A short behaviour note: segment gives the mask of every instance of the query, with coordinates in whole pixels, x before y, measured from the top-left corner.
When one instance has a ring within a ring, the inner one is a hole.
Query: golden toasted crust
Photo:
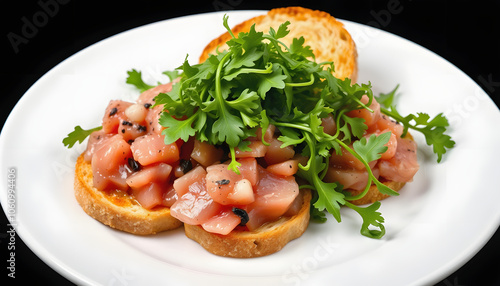
[[[366,195],[362,198],[358,200],[350,201],[352,203],[356,205],[361,205],[374,203],[374,202],[382,200],[389,197],[390,195],[383,194],[379,192],[376,186],[377,185],[371,185],[371,186]],[[382,183],[397,192],[406,184],[403,182],[386,181]],[[353,196],[355,196],[361,193],[362,191],[349,190]]]
[[[232,28],[232,32],[236,36],[241,32],[248,32],[254,23],[256,31],[268,32],[270,27],[277,29],[283,22],[290,21],[289,29],[290,33],[285,37],[279,40],[289,46],[292,42],[293,38],[298,38],[303,35],[305,41],[305,45],[309,45],[313,51],[317,62],[333,61],[335,70],[333,74],[339,79],[350,78],[352,82],[356,82],[358,69],[357,64],[357,52],[355,44],[350,34],[345,30],[344,25],[329,14],[325,12],[299,7],[285,7],[270,10],[267,14],[258,16],[241,23]],[[217,49],[220,51],[227,49],[226,42],[231,39],[231,35],[227,32],[210,42],[205,48],[202,53],[199,60],[203,62],[208,58],[209,54],[216,54]]]
[[[181,222],[170,215],[170,209],[166,207],[156,208],[152,210],[148,210],[139,205],[132,196],[122,192],[109,193],[100,191],[93,187],[93,178],[91,164],[85,161],[82,154],[76,161],[74,188],[76,199],[84,211],[89,215],[100,222],[113,228],[134,234],[143,235],[155,234],[162,231],[174,229],[181,226]]]
[[[310,201],[312,196],[310,190],[301,190],[300,196],[303,196],[303,204],[298,214],[291,217],[284,217],[274,222],[266,224],[254,231],[248,231],[234,230],[227,235],[221,235],[208,232],[199,226],[188,225],[184,225],[186,236],[197,242],[208,251],[214,254],[221,256],[239,258],[247,258],[265,256],[276,252],[280,250],[290,241],[301,236],[307,228],[310,216]]]

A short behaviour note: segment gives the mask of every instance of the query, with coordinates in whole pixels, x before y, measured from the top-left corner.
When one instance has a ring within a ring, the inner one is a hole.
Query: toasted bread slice
[[[76,199],[84,211],[89,215],[100,222],[113,228],[134,234],[143,235],[147,235],[180,227],[182,223],[171,216],[170,209],[166,207],[156,208],[150,210],[146,209],[139,205],[131,195],[123,192],[119,192],[111,193],[100,191],[93,187],[93,181],[92,168],[90,163],[84,160],[83,155],[80,155],[76,162],[74,188]]]
[[[317,62],[333,61],[334,65],[334,76],[341,79],[350,78],[352,82],[356,82],[358,69],[357,64],[357,52],[355,44],[351,36],[345,28],[343,24],[326,12],[299,7],[285,7],[270,10],[267,14],[258,16],[245,21],[232,28],[232,32],[236,36],[241,32],[248,32],[254,23],[256,31],[268,32],[270,27],[277,29],[283,22],[290,21],[289,29],[290,33],[285,37],[279,40],[289,47],[294,38],[304,37],[305,41],[305,45],[309,45],[313,51]],[[210,42],[203,51],[199,59],[200,62],[204,62],[210,54],[216,54],[217,50],[222,51],[228,48],[225,43],[231,39],[231,35],[227,32]]]
[[[254,231],[245,231],[236,229],[227,235],[214,234],[206,231],[200,226],[196,226],[185,224],[184,226],[186,236],[197,242],[208,251],[214,254],[221,256],[237,258],[247,258],[265,256],[276,252],[280,250],[290,241],[301,236],[308,227],[310,215],[310,203],[312,196],[310,190],[301,190],[299,195],[303,196],[303,203],[301,208],[297,214],[291,217],[283,217],[274,222],[267,223]]]

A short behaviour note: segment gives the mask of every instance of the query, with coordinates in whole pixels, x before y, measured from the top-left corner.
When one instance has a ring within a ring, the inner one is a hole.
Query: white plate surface
[[[291,242],[282,251],[266,257],[251,259],[233,259],[214,256],[186,237],[181,230],[145,237],[135,236],[110,229],[87,216],[78,205],[73,195],[74,161],[85,146],[77,146],[68,151],[60,141],[77,125],[87,128],[98,126],[104,109],[110,99],[134,100],[138,95],[134,88],[125,84],[126,72],[133,68],[140,70],[149,82],[167,80],[159,76],[162,71],[177,68],[188,54],[191,63],[196,63],[204,45],[223,32],[222,12],[177,18],[148,25],[119,34],[87,48],[64,61],[45,75],[30,88],[15,107],[5,125],[0,138],[1,178],[1,201],[5,212],[15,212],[18,234],[33,251],[54,269],[78,284],[135,285],[315,285],[333,281],[341,285],[414,285],[431,284],[446,277],[472,257],[488,240],[500,224],[499,192],[500,178],[495,167],[500,158],[498,147],[500,133],[491,131],[500,120],[500,112],[483,90],[461,71],[435,54],[411,42],[388,33],[355,23],[343,21],[357,43],[359,54],[359,82],[372,82],[375,93],[391,91],[399,82],[400,86],[399,112],[403,113],[423,111],[433,115],[444,111],[452,125],[450,133],[457,144],[439,165],[422,136],[416,134],[421,168],[413,182],[404,187],[400,196],[383,201],[381,211],[386,221],[387,236],[378,241],[359,235],[360,217],[348,209],[342,210],[343,223],[338,224],[331,216],[326,224],[312,224],[301,238]],[[15,209],[10,208],[7,202],[7,170],[16,169]],[[264,12],[260,11],[228,12],[230,25]]]

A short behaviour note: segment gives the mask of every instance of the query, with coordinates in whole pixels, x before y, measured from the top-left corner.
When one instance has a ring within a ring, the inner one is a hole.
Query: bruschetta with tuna
[[[182,143],[165,145],[161,133],[162,128],[158,123],[159,108],[150,108],[154,104],[153,98],[161,92],[168,92],[173,84],[165,84],[144,92],[135,103],[118,100],[111,100],[104,113],[101,128],[90,134],[86,150],[77,160],[75,170],[75,196],[79,204],[87,214],[99,221],[114,228],[135,234],[147,235],[180,227],[183,223],[171,216],[170,209],[171,205],[176,201],[177,195],[170,182],[182,171],[180,147]]]
[[[326,13],[296,7],[273,10],[269,14],[247,21],[232,33],[225,16],[222,22],[228,32],[208,45],[199,64],[191,65],[186,59],[176,72],[167,72],[174,81],[145,89],[136,102],[112,100],[104,111],[102,126],[88,131],[77,128],[62,142],[68,146],[90,134],[86,150],[76,162],[75,193],[78,201],[86,213],[105,224],[124,231],[145,235],[184,226],[186,235],[215,255],[233,257],[257,257],[280,251],[289,241],[302,236],[310,220],[325,221],[327,212],[340,222],[340,206],[351,207],[363,217],[360,233],[373,239],[384,236],[383,217],[377,212],[380,200],[396,195],[407,182],[411,182],[419,168],[416,143],[408,132],[409,128],[422,132],[440,160],[442,156],[454,143],[444,132],[448,121],[441,115],[429,121],[425,114],[401,116],[392,105],[392,96],[386,95],[378,99],[373,95],[370,84],[357,84],[350,80],[357,77],[356,52],[351,37],[342,24]],[[283,17],[298,21],[305,37],[287,38],[289,22],[280,23]],[[354,50],[321,51],[321,42],[335,41]],[[255,30],[256,23],[270,25],[268,33]],[[135,83],[139,87],[147,86],[135,71]],[[327,25],[330,33],[314,34],[322,28],[317,25]],[[322,62],[316,62],[315,52],[322,54]],[[224,43],[224,49],[213,48]],[[308,24],[315,29],[303,29]]]

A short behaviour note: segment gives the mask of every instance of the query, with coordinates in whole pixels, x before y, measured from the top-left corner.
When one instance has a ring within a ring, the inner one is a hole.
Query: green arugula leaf
[[[74,130],[67,135],[62,141],[63,144],[68,148],[72,148],[76,142],[82,143],[89,135],[95,131],[101,130],[103,126],[99,126],[91,129],[85,130],[83,129],[79,126],[75,126]]]
[[[387,108],[393,105],[393,100],[394,102],[396,92],[399,87],[399,83],[392,91],[386,94],[380,93],[378,97],[377,98],[377,102],[382,106]]]
[[[192,126],[193,122],[197,117],[193,116],[187,119],[183,120],[178,120],[174,118],[168,113],[161,113],[159,120],[160,125],[165,126],[170,126],[162,131],[162,133],[165,137],[165,144],[169,144],[173,143],[179,139],[179,138],[186,142],[187,142],[190,136],[194,136],[196,131]]]
[[[244,134],[243,130],[244,126],[242,122],[241,118],[238,117],[230,113],[222,113],[218,119],[214,121],[212,128],[212,132],[217,135],[218,142],[225,142],[231,147],[238,146]]]
[[[293,129],[287,128],[280,128],[281,134],[283,135],[278,137],[278,140],[282,142],[281,148],[283,148],[289,146],[295,146],[300,144],[304,142],[305,138],[299,138],[299,136]]]
[[[347,201],[345,205],[354,210],[362,216],[363,222],[360,232],[363,235],[368,237],[377,239],[382,238],[385,234],[384,219],[381,215],[381,213],[376,211],[380,208],[381,203],[378,201],[367,207],[360,207],[348,202]],[[373,226],[379,229],[370,229],[369,226]]]
[[[172,71],[164,71],[163,74],[168,76],[170,81],[172,82],[173,81],[179,77],[180,76],[180,72],[178,70],[174,70]]]
[[[239,96],[235,99],[230,101],[226,101],[227,105],[232,108],[238,110],[247,114],[251,114],[253,113],[260,112],[260,98],[256,91],[251,91],[247,88],[247,89],[243,90]]]
[[[240,33],[238,37],[241,41],[241,47],[244,51],[248,51],[253,49],[257,47],[261,48],[262,47],[261,43],[263,39],[263,32],[257,32],[255,29],[255,24],[253,24],[247,33]]]
[[[315,222],[319,223],[323,223],[327,221],[326,214],[324,211],[321,211],[314,207],[311,207],[310,210],[310,219]]]
[[[377,160],[381,157],[381,154],[388,150],[388,147],[384,145],[387,144],[391,136],[391,132],[387,132],[377,136],[374,134],[371,135],[367,141],[367,137],[362,137],[360,140],[353,143],[353,147],[356,152],[363,160],[367,162],[371,162]]]
[[[352,135],[353,135],[358,138],[362,138],[362,137],[364,133],[367,129],[368,128],[366,124],[364,122],[366,121],[362,118],[350,117],[343,114],[342,118],[345,123],[344,128],[343,126],[342,130],[347,137],[352,131]],[[349,127],[349,130],[345,129]]]
[[[126,80],[126,83],[134,85],[137,88],[142,92],[151,88],[155,86],[153,86],[148,84],[143,81],[141,72],[134,69],[131,69],[133,70],[127,72],[128,76]]]
[[[425,113],[417,113],[417,115],[411,114],[404,117],[398,113],[394,106],[391,106],[390,109],[380,108],[382,113],[391,117],[404,125],[404,131],[402,137],[406,135],[408,129],[412,129],[421,133],[425,136],[426,144],[433,147],[433,151],[437,156],[437,163],[441,162],[443,155],[450,149],[454,147],[455,143],[449,135],[445,134],[446,129],[449,125],[448,120],[440,113],[431,119],[429,115]]]
[[[292,43],[289,48],[289,49],[292,54],[295,54],[300,55],[306,58],[315,58],[315,56],[310,46],[304,46],[305,39],[302,37],[298,38],[293,38]]]
[[[312,187],[318,194],[317,200],[312,205],[319,211],[327,210],[339,222],[341,221],[340,210],[340,206],[346,203],[344,199],[345,195],[337,190],[340,186],[335,183],[327,183],[321,180],[317,175],[328,165],[324,163],[324,158],[315,155],[311,161],[310,170],[305,167],[299,168],[297,175],[305,179],[309,182],[312,182]]]
[[[399,86],[398,84],[392,91],[387,94],[380,94],[377,100],[381,105],[381,112],[386,115],[391,117],[402,124],[403,124],[404,130],[402,137],[406,136],[409,128],[420,132],[425,136],[426,144],[433,147],[433,151],[437,156],[437,163],[441,162],[444,154],[450,149],[454,147],[455,143],[449,135],[445,134],[446,129],[449,125],[447,118],[441,113],[437,114],[434,118],[431,119],[430,115],[425,113],[419,112],[416,114],[411,114],[404,116],[397,111],[395,103],[394,104],[396,92]]]
[[[273,88],[279,89],[283,89],[285,86],[285,79],[288,77],[282,73],[279,67],[275,66],[272,73],[268,75],[258,74],[254,75],[257,77],[257,83],[258,87],[257,91],[261,98],[265,99],[267,92]]]
[[[229,62],[225,68],[225,72],[230,72],[236,69],[238,69],[244,67],[252,67],[256,65],[255,61],[256,61],[262,57],[263,51],[259,51],[255,48],[251,49],[253,50],[246,51],[241,55],[235,55],[235,57]]]
[[[271,27],[270,26],[269,35],[276,39],[279,39],[284,37],[289,34],[288,25],[289,27],[290,23],[288,20],[280,25],[277,32]]]

